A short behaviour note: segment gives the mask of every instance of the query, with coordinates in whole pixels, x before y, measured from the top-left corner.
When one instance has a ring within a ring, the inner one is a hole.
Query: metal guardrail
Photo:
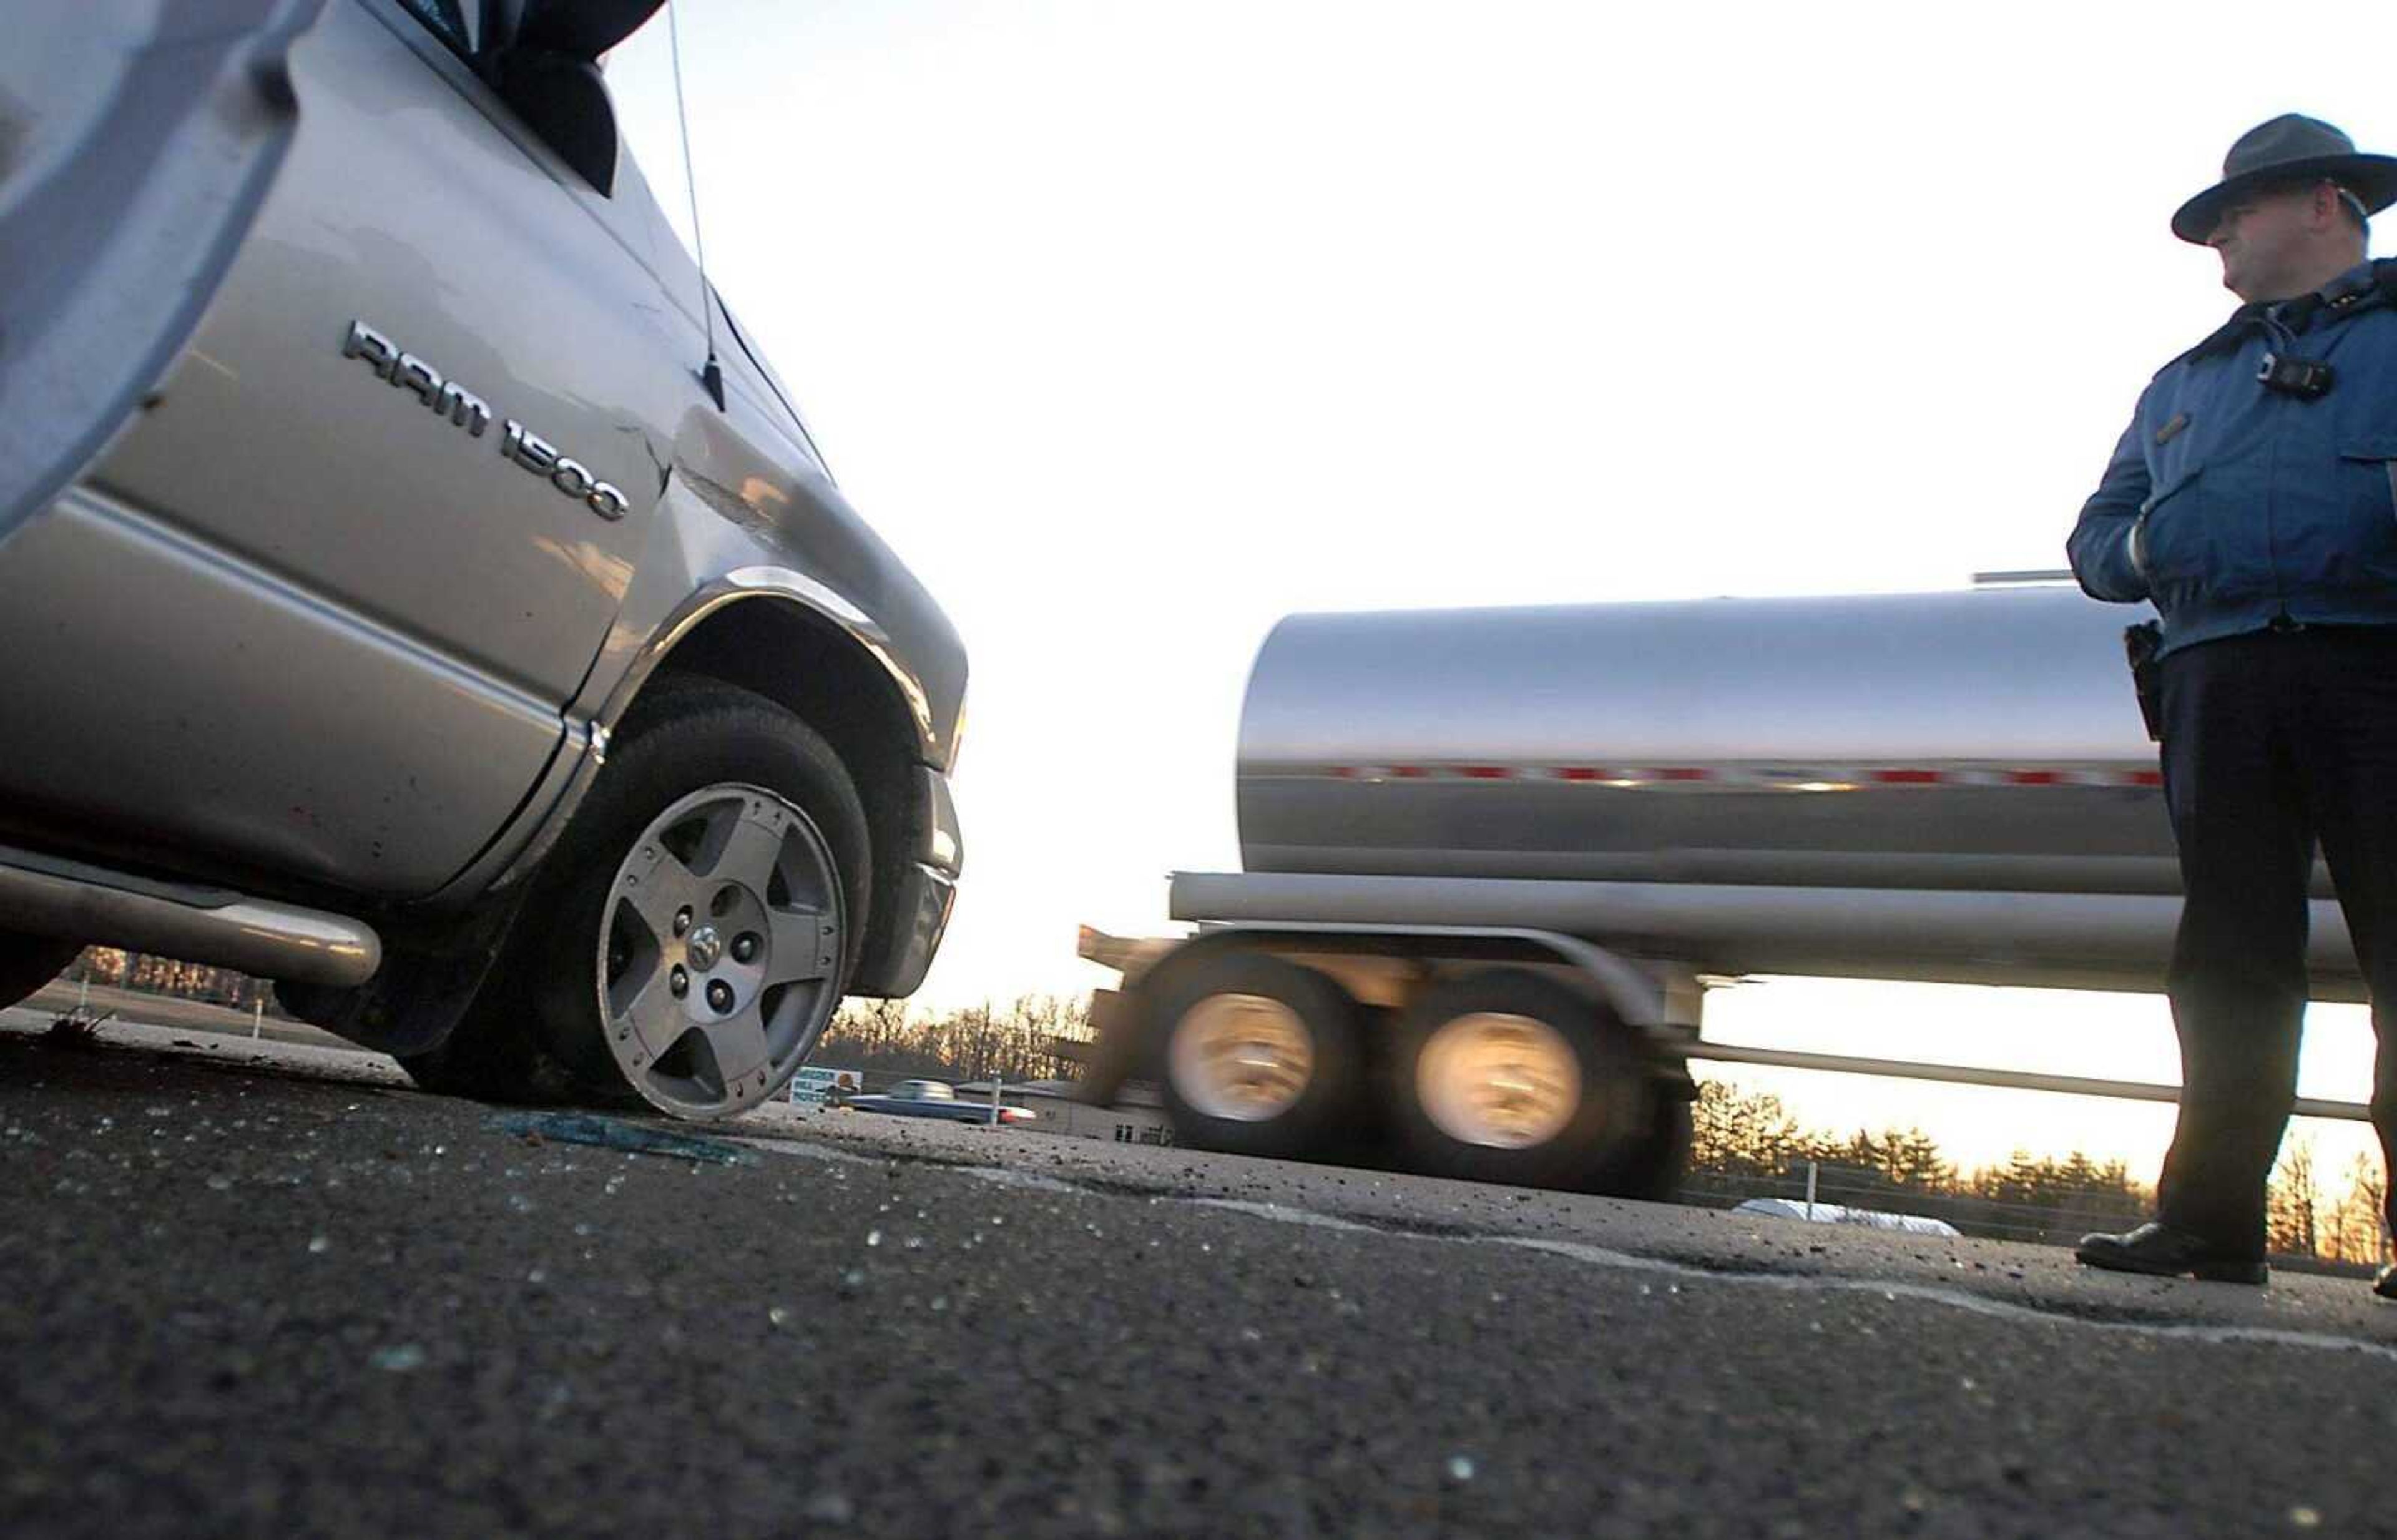
[[[1704,1061],[1863,1075],[2164,1103],[2177,1103],[2181,1089],[2174,1085],[1778,1050],[1715,1042],[1702,1038],[1689,1045],[1690,1057]],[[2368,1122],[2371,1111],[2365,1104],[2299,1097],[2294,1106],[2294,1116]]]

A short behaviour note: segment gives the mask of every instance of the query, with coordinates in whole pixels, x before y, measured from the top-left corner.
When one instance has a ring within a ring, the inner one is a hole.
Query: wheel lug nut
[[[693,917],[693,910],[689,906],[684,906],[678,910],[673,921],[673,934],[678,938],[686,934],[691,927]]]
[[[755,960],[760,949],[760,939],[756,933],[743,933],[734,940],[731,948],[731,955],[737,962],[746,964]]]
[[[718,1012],[728,1012],[733,1008],[734,993],[730,985],[723,981],[717,980],[710,983],[706,990],[707,1003]]]
[[[689,975],[685,968],[676,964],[671,971],[669,984],[671,993],[678,998],[687,995],[690,982]]]

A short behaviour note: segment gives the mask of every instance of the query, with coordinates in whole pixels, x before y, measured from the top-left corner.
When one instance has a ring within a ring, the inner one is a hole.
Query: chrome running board
[[[234,891],[163,882],[0,846],[0,929],[118,947],[231,969],[270,979],[343,986],[362,984],[381,964],[382,941],[369,926],[346,917],[253,899]]]

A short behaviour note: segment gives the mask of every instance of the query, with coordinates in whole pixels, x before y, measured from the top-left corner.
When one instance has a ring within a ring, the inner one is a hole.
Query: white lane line
[[[1493,1235],[1439,1235],[1386,1227],[1279,1203],[1250,1199],[1185,1197],[1164,1192],[1149,1195],[1153,1200],[1225,1212],[1279,1224],[1425,1242],[1504,1247],[1538,1252],[1612,1270],[1653,1273],[1688,1281],[1804,1292],[1877,1294],[1888,1301],[1911,1300],[2015,1323],[2075,1328],[2216,1345],[2255,1344],[2322,1351],[2352,1352],[2397,1364],[2397,1346],[2358,1338],[2268,1327],[2185,1325],[2097,1319],[1992,1299],[1973,1292],[1909,1282],[1762,1271],[1716,1270],[1580,1242]],[[1098,1198],[1122,1197],[1118,1191],[1005,1167],[961,1164],[944,1168],[1000,1186]],[[745,1139],[741,1142],[783,1153],[847,1163],[877,1164],[882,1162],[819,1145],[779,1140]]]
[[[876,1167],[902,1160],[955,1172],[998,1185],[1082,1196],[1112,1196],[1101,1190],[1033,1172],[1003,1167],[951,1163],[898,1154],[883,1157],[866,1156],[809,1141],[757,1135],[729,1136],[730,1142],[767,1152],[833,1163]]]
[[[2397,1347],[2364,1339],[2269,1327],[2209,1326],[2100,1319],[1992,1299],[1969,1292],[1916,1283],[1774,1272],[1714,1270],[1578,1242],[1492,1235],[1443,1236],[1388,1229],[1276,1203],[1225,1199],[1186,1199],[1180,1201],[1284,1224],[1443,1243],[1506,1247],[1540,1252],[1609,1269],[1654,1273],[1695,1282],[1751,1286],[1794,1292],[1877,1294],[1889,1301],[1909,1299],[2016,1323],[2082,1328],[2218,1345],[2248,1343],[2318,1350],[2353,1352],[2397,1364]]]
[[[760,1135],[723,1135],[729,1142],[770,1153],[780,1154],[833,1163],[862,1165],[877,1165],[885,1162],[818,1144]]]
[[[1023,1172],[1002,1167],[964,1166],[952,1168],[996,1185],[1078,1196],[1110,1196],[1096,1189],[1037,1172]]]
[[[1877,1293],[1888,1300],[1910,1299],[1947,1306],[1994,1319],[2110,1331],[2216,1344],[2252,1343],[2333,1351],[2352,1351],[2397,1363],[2397,1347],[2364,1339],[2266,1327],[2178,1325],[2164,1323],[2100,1319],[1992,1299],[1975,1293],[1916,1283],[1766,1272],[1714,1271],[1579,1243],[1537,1238],[1474,1237],[1472,1242],[1540,1252],[1610,1268],[1660,1272],[1699,1281],[1751,1285],[1794,1292]]]
[[[1432,1239],[1404,1232],[1385,1230],[1370,1225],[1273,1202],[1213,1198],[1175,1199],[1191,1206],[1217,1209],[1278,1222],[1345,1232],[1397,1236],[1403,1239]]]

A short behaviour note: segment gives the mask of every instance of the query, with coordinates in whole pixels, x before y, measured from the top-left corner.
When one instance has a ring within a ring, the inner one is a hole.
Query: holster
[[[2145,726],[2150,740],[2161,743],[2163,735],[2161,693],[2161,668],[2157,656],[2162,645],[2162,631],[2159,623],[2148,622],[2126,627],[2123,636],[2124,649]]]

